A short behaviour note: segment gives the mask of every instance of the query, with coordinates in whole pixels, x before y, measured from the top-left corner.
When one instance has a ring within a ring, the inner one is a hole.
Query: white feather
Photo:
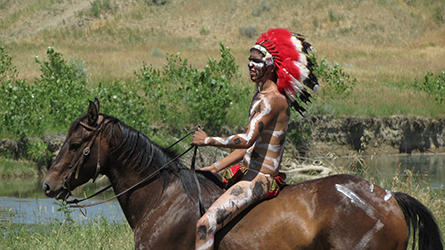
[[[291,39],[291,41],[294,45],[297,51],[301,52],[302,50],[302,46],[303,48],[301,41],[296,38],[297,37],[292,36]]]
[[[302,82],[306,79],[307,79],[310,72],[306,67],[306,66],[302,64],[299,62],[294,61],[295,66],[299,68],[300,76],[300,78],[298,80]]]
[[[301,52],[298,60],[298,62],[305,66],[307,66],[308,62],[307,64],[307,57],[303,54]]]
[[[294,102],[295,101],[296,101],[295,97],[291,91],[291,90],[286,88],[285,91],[286,95],[288,98],[290,103]]]

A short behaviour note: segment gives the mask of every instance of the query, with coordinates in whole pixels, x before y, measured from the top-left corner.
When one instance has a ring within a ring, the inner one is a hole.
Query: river
[[[426,155],[396,155],[390,156],[344,157],[330,160],[336,167],[343,167],[359,175],[363,174],[363,176],[376,184],[388,189],[397,181],[401,182],[411,178],[419,185],[436,189],[443,189],[443,185],[445,181],[445,155]],[[47,223],[55,221],[62,221],[66,219],[66,212],[64,213],[60,202],[57,202],[53,199],[46,198],[42,190],[42,180],[0,180],[0,225],[3,223],[14,223],[37,224]],[[81,223],[86,223],[101,216],[105,217],[110,221],[114,221],[120,223],[126,223],[125,219],[121,209],[117,201],[111,201],[104,204],[87,208],[83,211],[76,209],[71,210],[71,218],[75,221]],[[74,197],[85,197],[94,193],[107,185],[109,180],[103,178],[96,183],[89,183],[77,189],[73,193]],[[97,199],[103,199],[113,195],[112,191],[107,191]],[[91,202],[98,201],[93,199]]]

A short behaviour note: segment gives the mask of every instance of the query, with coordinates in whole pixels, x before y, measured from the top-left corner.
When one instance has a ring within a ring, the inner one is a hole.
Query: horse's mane
[[[140,131],[135,129],[116,118],[108,115],[102,114],[106,123],[110,124],[110,128],[108,138],[117,138],[114,129],[117,124],[121,132],[122,139],[115,148],[110,149],[112,153],[120,153],[117,160],[126,166],[133,168],[136,172],[142,176],[148,176],[150,172],[155,171],[162,167],[160,171],[160,175],[163,180],[164,188],[172,181],[171,175],[180,176],[184,188],[188,196],[192,198],[196,198],[198,194],[198,190],[194,178],[192,170],[188,168],[178,159],[174,161],[165,167],[163,166],[179,155],[175,150],[163,147],[150,140],[145,134]],[[200,182],[206,190],[214,187],[209,180],[198,174]]]

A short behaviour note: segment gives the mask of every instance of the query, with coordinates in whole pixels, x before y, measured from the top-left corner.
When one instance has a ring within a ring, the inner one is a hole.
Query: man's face
[[[262,53],[255,49],[252,49],[250,53],[248,68],[249,68],[250,77],[253,82],[257,82],[261,80],[266,74],[267,70],[267,68],[264,61],[264,57]]]

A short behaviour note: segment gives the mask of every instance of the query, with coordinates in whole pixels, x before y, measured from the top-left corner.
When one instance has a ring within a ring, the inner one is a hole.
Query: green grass
[[[23,161],[19,161],[7,159],[0,157],[0,180],[2,180],[3,185],[4,181],[10,178],[28,178],[37,176],[37,169],[34,163],[33,162]]]
[[[5,250],[22,249],[107,249],[134,249],[133,232],[127,223],[123,223],[109,222],[105,217],[99,217],[99,219],[95,219],[91,222],[82,224],[72,223],[66,221],[62,222],[55,222],[48,224],[18,224],[4,223],[0,222],[0,230],[3,236],[0,242],[0,248]]]

